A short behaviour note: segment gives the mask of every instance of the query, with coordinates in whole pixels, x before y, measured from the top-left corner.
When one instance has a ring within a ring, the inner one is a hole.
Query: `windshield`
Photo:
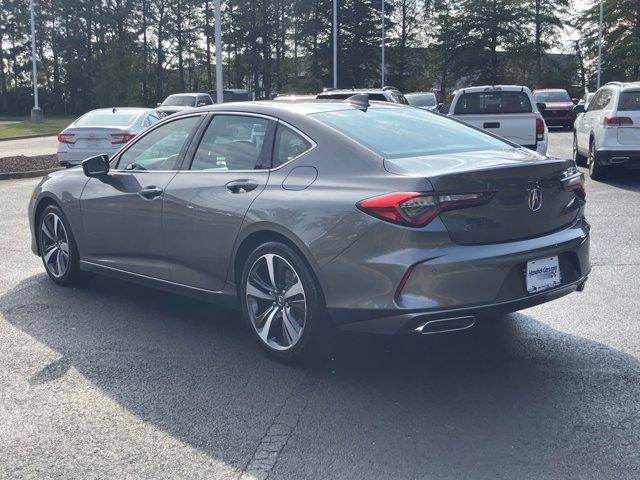
[[[566,90],[559,90],[557,91],[548,91],[538,92],[534,94],[536,102],[544,103],[549,102],[571,102],[571,98]]]
[[[436,99],[435,94],[431,93],[426,93],[422,94],[409,94],[405,95],[409,105],[417,107],[431,107],[436,106]]]
[[[162,106],[186,106],[191,107],[195,106],[196,97],[192,96],[177,95],[175,96],[169,96],[162,104]]]
[[[510,145],[487,134],[451,119],[418,109],[408,108],[371,108],[366,111],[355,109],[316,113],[313,117],[388,158],[408,157],[471,150],[498,149],[508,148]]]
[[[88,113],[76,120],[74,126],[85,127],[121,127],[128,126],[134,123],[136,119],[140,114],[139,112],[124,111],[102,110],[95,110]]]
[[[485,114],[518,113],[532,113],[532,107],[528,95],[524,92],[518,91],[492,91],[486,92],[465,93],[461,95],[456,103],[454,114]]]

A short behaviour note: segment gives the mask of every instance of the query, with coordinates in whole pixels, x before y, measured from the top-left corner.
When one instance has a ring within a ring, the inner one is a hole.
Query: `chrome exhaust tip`
[[[466,316],[464,317],[457,317],[442,319],[430,320],[420,323],[413,331],[416,333],[424,335],[429,334],[445,333],[463,330],[470,328],[475,325],[476,318],[472,316]]]

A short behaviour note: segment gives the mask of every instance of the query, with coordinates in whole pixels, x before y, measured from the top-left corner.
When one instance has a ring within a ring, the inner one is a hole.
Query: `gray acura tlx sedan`
[[[306,355],[333,325],[341,329],[392,334],[410,332],[423,334],[466,329],[480,317],[517,311],[582,289],[589,273],[589,225],[584,217],[584,179],[572,160],[551,159],[438,114],[406,106],[368,101],[367,95],[357,95],[345,101],[249,102],[198,108],[166,118],[123,147],[109,161],[105,155],[89,158],[79,167],[50,174],[35,188],[29,210],[33,252],[41,256],[47,273],[57,285],[81,282],[86,271],[115,275],[123,279],[238,305],[254,338],[277,358],[291,359]]]

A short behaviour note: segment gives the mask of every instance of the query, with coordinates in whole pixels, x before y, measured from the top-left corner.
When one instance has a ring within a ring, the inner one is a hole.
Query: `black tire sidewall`
[[[297,252],[287,245],[279,242],[267,242],[257,247],[249,256],[245,262],[243,267],[239,289],[239,297],[244,323],[260,346],[272,356],[282,361],[291,361],[309,357],[315,352],[315,348],[322,339],[323,324],[327,321],[322,315],[324,308],[322,299],[315,276],[310,268]],[[300,340],[291,348],[284,351],[276,350],[265,344],[259,336],[252,324],[246,300],[246,283],[251,267],[258,258],[269,253],[277,254],[288,261],[295,270],[303,286],[307,303],[307,310],[304,328]]]
[[[593,140],[590,144],[589,152],[588,165],[590,178],[594,180],[600,180],[604,178],[605,174],[605,170],[603,166],[598,163],[597,153],[594,149]]]
[[[79,264],[79,256],[77,246],[69,223],[66,217],[60,208],[55,205],[49,205],[43,210],[38,218],[37,225],[37,238],[39,251],[41,252],[41,257],[45,270],[52,281],[60,285],[68,285],[78,280],[80,271]],[[48,213],[54,213],[62,220],[66,233],[69,246],[69,267],[63,276],[58,278],[52,275],[45,263],[43,254],[42,223]]]

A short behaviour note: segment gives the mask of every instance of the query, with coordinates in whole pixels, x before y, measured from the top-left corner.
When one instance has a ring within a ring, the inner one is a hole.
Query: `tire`
[[[239,291],[243,317],[246,324],[253,337],[268,354],[281,361],[298,361],[317,357],[326,345],[325,337],[330,321],[324,316],[325,308],[314,274],[300,255],[289,246],[279,242],[268,242],[257,247],[248,257],[243,267]]]
[[[575,162],[578,166],[587,166],[587,157],[584,156],[579,153],[578,148],[577,141],[577,137],[576,133],[574,133],[573,138],[573,158]]]
[[[69,223],[61,209],[55,205],[48,205],[37,219],[38,244],[43,264],[48,275],[57,285],[68,286],[75,285],[83,279],[83,273],[80,269],[77,245],[72,233]]]
[[[606,167],[599,164],[596,151],[593,142],[591,140],[589,150],[588,165],[590,178],[597,181],[602,180],[606,178],[608,172]]]

